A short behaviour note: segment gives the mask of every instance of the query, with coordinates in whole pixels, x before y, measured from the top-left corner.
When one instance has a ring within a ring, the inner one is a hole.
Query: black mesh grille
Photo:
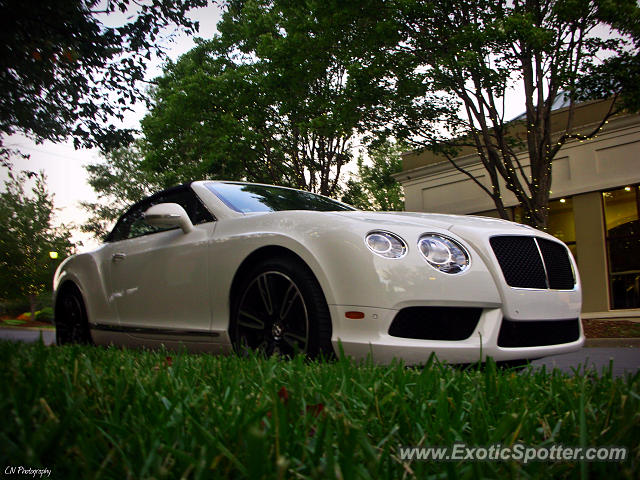
[[[579,319],[561,320],[531,321],[512,321],[507,319],[503,319],[498,339],[498,346],[506,348],[531,347],[569,343],[579,339],[580,332]]]
[[[490,242],[501,268],[506,281],[509,286],[524,288],[534,288],[543,289],[547,288],[544,267],[533,237],[515,236],[499,236],[490,238]]]
[[[552,289],[573,289],[575,283],[572,269],[566,247],[558,243],[544,239],[539,238],[537,240],[542,253],[549,281],[549,287]]]
[[[498,236],[490,238],[490,242],[503,273],[506,282],[509,286],[522,288],[572,290],[575,282],[572,268],[567,249],[563,244],[545,239],[532,237],[516,236]]]
[[[468,339],[475,329],[480,317],[482,308],[448,307],[409,307],[400,310],[394,319],[389,329],[389,335],[397,337],[430,340],[445,340],[454,341]]]

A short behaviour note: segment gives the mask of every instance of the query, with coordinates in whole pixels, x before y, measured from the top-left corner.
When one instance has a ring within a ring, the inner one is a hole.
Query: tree
[[[400,211],[404,209],[404,199],[402,187],[392,175],[402,170],[402,162],[400,153],[406,148],[402,145],[395,145],[388,142],[370,152],[371,165],[365,164],[362,155],[357,160],[358,170],[357,177],[348,180],[346,190],[341,200],[363,210],[392,211]]]
[[[4,0],[0,4],[3,27],[0,33],[0,133],[7,135],[20,132],[40,143],[45,140],[57,142],[72,138],[75,146],[110,148],[132,139],[131,130],[121,130],[111,123],[114,118],[121,119],[132,103],[142,99],[145,93],[141,86],[146,70],[146,63],[153,55],[163,55],[161,36],[171,26],[193,35],[198,29],[198,23],[187,18],[186,14],[190,9],[207,5],[207,0],[152,0],[143,4],[134,0],[47,0]],[[117,28],[106,24],[122,14],[130,15]],[[10,151],[0,143],[0,160],[7,164]]]
[[[500,215],[507,219],[501,180],[523,206],[525,221],[543,229],[547,225],[549,196],[552,180],[552,161],[561,147],[572,139],[588,139],[596,135],[610,117],[620,112],[622,107],[638,106],[640,71],[638,67],[638,22],[640,11],[634,0],[591,1],[587,0],[557,0],[475,1],[448,0],[440,2],[398,2],[397,17],[403,40],[381,54],[386,56],[394,99],[379,117],[378,133],[390,130],[385,123],[393,117],[393,134],[420,149],[431,149],[467,175],[492,198]],[[575,113],[577,103],[590,99],[606,99],[607,107],[598,124],[588,129],[576,124]],[[485,185],[453,159],[461,153],[476,152],[488,174],[491,184]],[[514,100],[520,97],[525,118],[513,122],[505,118],[505,102]],[[557,102],[564,102],[565,112],[559,131],[552,127],[552,112]],[[517,155],[527,151],[530,166],[525,168]],[[612,34],[605,38],[596,29],[611,28]],[[511,95],[514,87],[520,87],[522,94]]]
[[[60,261],[72,253],[74,246],[70,240],[71,234],[67,227],[63,226],[56,227],[52,225],[54,212],[53,197],[47,193],[45,173],[31,174],[34,184],[29,195],[25,191],[25,185],[29,180],[29,174],[9,172],[9,180],[5,182],[6,191],[0,194],[0,223],[4,226],[0,231],[0,296],[5,299],[29,298],[32,319],[34,317],[37,297],[51,285],[54,271]],[[50,252],[57,252],[58,259],[50,258]]]
[[[170,62],[165,66],[163,76],[156,79],[156,84],[151,91],[151,111],[141,122],[143,134],[142,152],[145,158],[141,168],[160,173],[169,185],[202,178],[235,180],[266,181],[270,183],[287,183],[281,166],[284,162],[272,146],[263,126],[268,106],[261,102],[259,92],[251,83],[251,67],[236,65],[220,57],[218,39],[207,41],[197,40],[197,46],[174,63]]]
[[[141,165],[143,159],[139,149],[139,141],[128,146],[119,148],[103,155],[104,161],[84,166],[88,174],[88,182],[97,194],[99,202],[81,202],[81,206],[90,213],[90,219],[79,228],[84,232],[91,233],[97,238],[103,238],[110,230],[114,223],[124,212],[128,207],[165,186],[164,180],[161,175],[151,173],[143,169]]]
[[[202,42],[175,64],[169,64],[153,93],[151,114],[143,121],[143,130],[147,143],[145,155],[151,170],[176,172],[176,179],[194,172],[212,178],[240,178],[288,185],[328,195],[337,194],[343,166],[351,160],[351,148],[354,137],[378,100],[360,81],[361,62],[354,62],[382,34],[371,28],[383,2],[379,1],[333,3],[253,0],[234,0],[229,2],[218,29],[222,35],[212,41]]]

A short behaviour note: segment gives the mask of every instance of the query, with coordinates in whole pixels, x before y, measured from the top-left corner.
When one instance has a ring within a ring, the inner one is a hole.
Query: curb
[[[629,347],[640,348],[640,338],[586,338],[585,341],[584,347],[589,348],[612,348]]]

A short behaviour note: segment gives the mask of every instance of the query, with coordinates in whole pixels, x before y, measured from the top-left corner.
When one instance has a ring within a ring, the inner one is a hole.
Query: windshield
[[[355,208],[329,198],[303,191],[273,186],[246,184],[210,182],[206,184],[207,188],[215,194],[228,206],[237,212],[246,213],[295,210],[336,211],[355,210]]]

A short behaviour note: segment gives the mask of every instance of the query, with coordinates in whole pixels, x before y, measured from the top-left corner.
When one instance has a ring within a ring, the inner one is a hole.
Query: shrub
[[[13,317],[20,315],[21,313],[29,310],[29,303],[27,299],[15,299],[3,301],[2,307],[4,311],[3,314]]]
[[[43,322],[50,322],[53,320],[54,314],[53,309],[50,307],[46,307],[36,312],[35,313],[35,320]]]

